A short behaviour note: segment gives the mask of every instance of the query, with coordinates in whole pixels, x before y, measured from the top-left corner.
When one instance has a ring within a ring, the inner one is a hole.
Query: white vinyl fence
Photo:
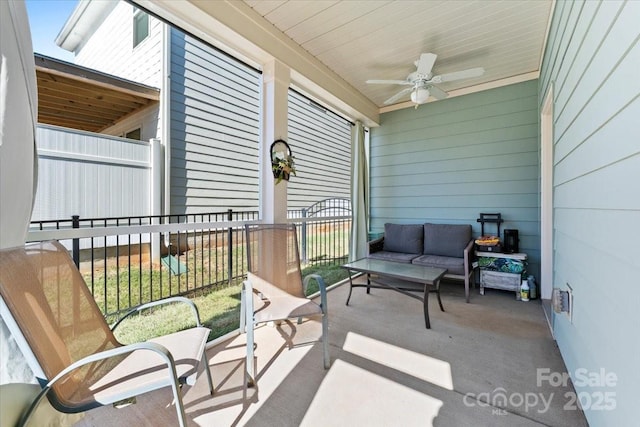
[[[161,153],[160,141],[149,142],[139,141],[59,127],[39,124],[37,128],[38,170],[38,184],[32,217],[31,221],[66,220],[77,214],[81,218],[94,218],[146,216],[159,213]],[[116,242],[106,242],[109,247]]]

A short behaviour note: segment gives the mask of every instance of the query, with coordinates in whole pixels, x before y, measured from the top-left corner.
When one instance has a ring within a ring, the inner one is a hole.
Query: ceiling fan
[[[484,68],[480,67],[439,75],[433,75],[432,71],[437,55],[432,53],[423,53],[415,63],[417,70],[408,75],[405,80],[367,80],[366,83],[371,84],[394,84],[412,86],[402,90],[390,98],[383,102],[385,106],[393,103],[409,93],[411,101],[418,105],[426,103],[430,95],[437,99],[442,99],[448,96],[446,92],[434,85],[436,84],[480,76],[484,74]]]

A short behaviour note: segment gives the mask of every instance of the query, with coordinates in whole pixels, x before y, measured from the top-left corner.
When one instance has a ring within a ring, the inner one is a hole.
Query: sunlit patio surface
[[[555,381],[565,369],[539,301],[520,302],[509,292],[487,290],[485,297],[474,292],[471,304],[465,304],[463,285],[446,282],[441,290],[445,312],[440,312],[434,297],[430,300],[431,330],[425,330],[421,302],[392,291],[375,289],[368,296],[363,288],[355,289],[349,306],[345,306],[348,284],[329,291],[331,369],[323,370],[321,345],[316,341],[321,334],[320,322],[311,321],[265,325],[256,329],[257,387],[248,388],[243,385],[244,359],[244,335],[236,336],[209,349],[208,354],[215,387],[215,397],[208,396],[206,380],[202,375],[194,387],[184,387],[183,395],[189,423],[194,426],[412,426],[587,426],[581,411],[572,404],[573,386]],[[78,426],[135,425],[177,425],[170,389],[139,397],[137,404],[120,409],[106,407],[88,412]]]

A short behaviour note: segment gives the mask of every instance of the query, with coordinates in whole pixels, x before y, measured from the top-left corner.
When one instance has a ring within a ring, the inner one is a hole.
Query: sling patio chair
[[[213,394],[213,384],[205,353],[205,346],[210,330],[201,325],[196,306],[187,298],[175,297],[142,305],[126,314],[124,318],[148,308],[167,303],[188,303],[195,318],[195,327],[135,344],[122,345],[112,332],[122,319],[110,328],[76,266],[63,246],[53,241],[0,250],[0,313],[43,389],[22,416],[19,425],[26,425],[38,404],[46,396],[53,407],[63,413],[83,412],[100,406],[130,401],[138,395],[167,386],[172,387],[179,425],[186,426],[186,417],[180,391],[181,384],[194,384],[200,362],[204,364],[211,394]]]
[[[275,224],[253,225],[245,225],[248,268],[247,280],[243,282],[241,297],[240,331],[247,334],[247,350],[246,358],[247,380],[249,385],[255,384],[254,346],[254,326],[259,323],[272,322],[295,318],[301,323],[303,317],[322,316],[322,334],[324,369],[330,367],[326,287],[323,278],[315,273],[302,278],[296,230],[295,224]],[[316,280],[320,293],[320,305],[305,296],[305,292],[311,280]]]

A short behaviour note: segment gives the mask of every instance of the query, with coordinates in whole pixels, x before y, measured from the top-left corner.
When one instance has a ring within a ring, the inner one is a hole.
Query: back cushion
[[[465,224],[436,224],[426,223],[424,226],[424,254],[454,257],[463,257],[464,249],[471,239],[472,230],[471,225]]]
[[[423,234],[424,236],[423,226],[419,224],[398,224],[386,223],[385,228],[383,249],[384,251],[408,253],[415,254],[421,254],[423,247]]]

